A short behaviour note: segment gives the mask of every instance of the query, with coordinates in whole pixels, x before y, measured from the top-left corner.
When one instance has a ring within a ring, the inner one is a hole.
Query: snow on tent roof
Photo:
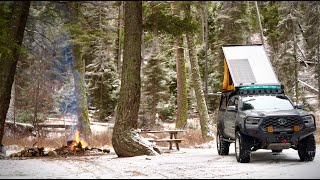
[[[268,58],[263,45],[258,44],[254,45],[228,45],[222,47],[223,51],[229,70],[232,79],[235,87],[253,85],[280,85],[279,81]]]

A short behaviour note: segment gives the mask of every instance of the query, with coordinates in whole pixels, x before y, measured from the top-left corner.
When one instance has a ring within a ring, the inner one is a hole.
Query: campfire
[[[84,140],[80,140],[79,132],[78,129],[75,133],[75,140],[68,140],[67,142],[67,146],[72,152],[76,152],[80,150],[82,150],[86,148],[87,148],[86,143]]]
[[[56,150],[46,152],[44,147],[39,147],[41,148],[35,147],[31,147],[33,148],[26,147],[20,152],[11,154],[9,158],[16,157],[34,157],[45,156],[54,157],[59,156],[66,157],[72,155],[98,155],[102,155],[106,153],[110,153],[110,149],[106,149],[94,148],[95,147],[89,148],[87,144],[84,140],[80,139],[80,132],[77,130],[75,133],[75,139],[73,140],[68,140],[66,144],[59,148],[55,149]]]

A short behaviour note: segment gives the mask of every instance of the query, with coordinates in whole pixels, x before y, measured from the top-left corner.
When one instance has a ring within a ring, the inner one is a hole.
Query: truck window
[[[234,96],[235,97],[232,97],[229,101],[228,106],[236,106],[237,109],[238,107],[238,98]]]

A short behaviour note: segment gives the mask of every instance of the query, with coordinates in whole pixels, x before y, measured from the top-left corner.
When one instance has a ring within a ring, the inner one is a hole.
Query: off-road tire
[[[220,131],[218,129],[216,139],[217,146],[217,150],[219,155],[227,155],[229,154],[229,150],[230,142],[224,141],[224,139],[223,141],[224,137]]]
[[[239,131],[236,132],[235,147],[235,152],[237,161],[241,163],[249,163],[250,161],[251,156],[250,145],[250,139]]]
[[[297,148],[298,150],[298,154],[300,158],[301,161],[313,161],[315,156],[316,150],[316,144],[314,135],[313,134],[306,137],[299,141]]]

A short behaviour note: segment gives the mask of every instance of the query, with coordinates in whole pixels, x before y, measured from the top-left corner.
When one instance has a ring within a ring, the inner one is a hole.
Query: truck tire
[[[251,155],[250,146],[250,142],[248,138],[240,132],[238,131],[236,132],[235,145],[235,152],[237,161],[241,163],[249,163],[250,161]]]
[[[301,161],[313,161],[314,157],[315,157],[316,149],[316,144],[315,139],[313,134],[306,137],[299,141],[298,146],[298,154],[300,158]]]
[[[223,140],[224,137],[223,136],[220,132],[218,129],[216,139],[217,146],[217,150],[219,155],[228,155],[229,153],[229,149],[230,143]]]

